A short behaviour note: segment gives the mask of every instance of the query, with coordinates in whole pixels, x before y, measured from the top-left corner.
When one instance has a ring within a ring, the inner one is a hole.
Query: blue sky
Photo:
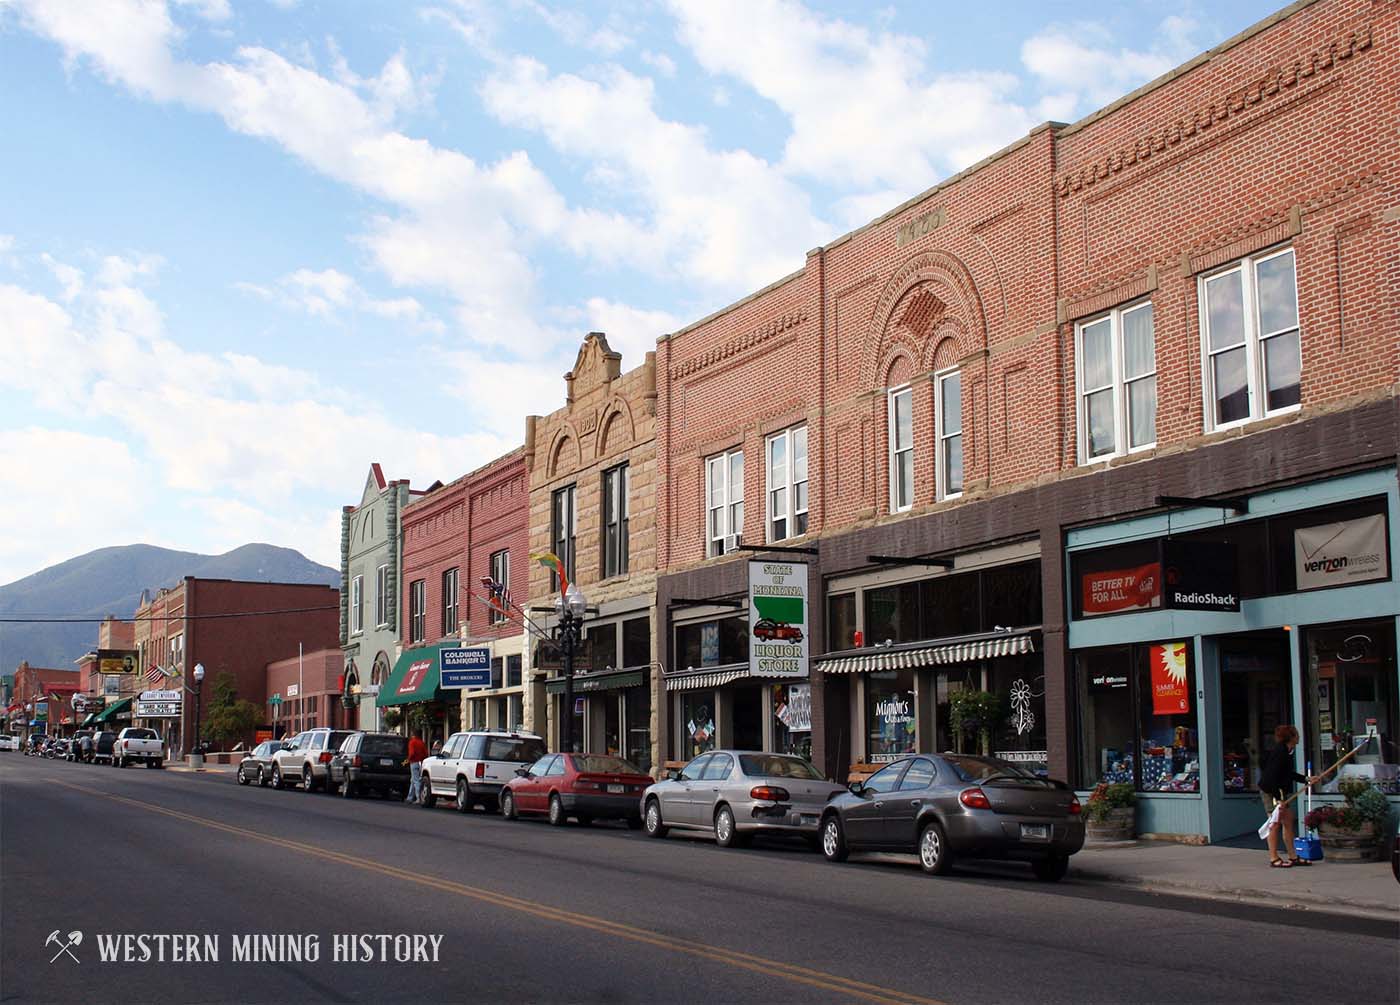
[[[1094,9],[1071,3],[809,3],[762,0],[561,5],[525,0],[441,0],[424,4],[277,0],[0,0],[0,457],[7,491],[0,495],[0,584],[99,546],[139,542],[212,553],[257,540],[296,548],[326,565],[337,563],[339,507],[357,500],[370,461],[418,486],[455,477],[520,443],[526,413],[557,409],[579,338],[602,329],[630,368],[667,333],[801,266],[805,251],[855,227],[1050,119],[1073,121],[1273,12],[1277,3],[1240,0],[1212,5],[1143,0]]]

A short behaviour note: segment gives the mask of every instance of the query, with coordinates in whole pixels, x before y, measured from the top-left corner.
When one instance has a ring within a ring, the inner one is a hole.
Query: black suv
[[[113,748],[118,733],[108,730],[95,733],[93,738],[92,759],[93,763],[102,763],[115,764],[113,757]]]
[[[328,790],[333,792],[338,788],[346,799],[370,791],[383,795],[407,793],[410,781],[410,769],[407,763],[407,738],[396,733],[356,732],[346,738],[331,760],[329,766]]]

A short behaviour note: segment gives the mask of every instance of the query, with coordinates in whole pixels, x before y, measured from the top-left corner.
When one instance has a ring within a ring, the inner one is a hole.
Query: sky
[[[340,507],[357,503],[371,462],[418,487],[455,478],[520,444],[526,415],[562,407],[565,374],[585,333],[601,329],[630,369],[667,334],[801,267],[807,250],[848,232],[1049,120],[1073,122],[1273,12],[1280,0],[966,3],[719,0],[555,4],[529,0],[326,0],[0,0],[0,526],[0,585],[98,547],[141,542],[213,555],[252,541],[282,545],[338,567]]]

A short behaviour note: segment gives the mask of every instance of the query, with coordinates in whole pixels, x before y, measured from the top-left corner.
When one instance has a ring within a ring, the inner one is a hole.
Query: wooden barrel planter
[[[1109,810],[1103,820],[1086,819],[1086,841],[1125,841],[1134,840],[1135,832],[1135,807],[1120,807]]]
[[[1362,830],[1343,829],[1324,824],[1319,827],[1318,831],[1324,851],[1324,860],[1335,863],[1375,861],[1379,856],[1380,847],[1375,823],[1368,823]]]

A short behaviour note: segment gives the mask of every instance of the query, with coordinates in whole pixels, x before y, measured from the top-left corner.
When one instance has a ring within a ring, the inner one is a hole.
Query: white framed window
[[[357,634],[363,632],[363,576],[356,576],[352,578],[351,589],[351,601],[350,606],[351,632]]]
[[[425,640],[426,618],[426,581],[421,579],[413,582],[410,587],[410,642],[421,642]]]
[[[459,608],[460,582],[459,569],[455,567],[445,571],[442,575],[442,624],[441,637],[455,636],[459,630]]]
[[[767,528],[767,541],[774,542],[805,534],[808,526],[808,468],[807,453],[808,433],[805,424],[769,436],[766,445]]]
[[[732,450],[707,459],[707,557],[723,555],[742,543],[744,516],[744,456],[742,450]]]
[[[509,606],[510,573],[509,552],[508,549],[492,553],[490,557],[490,576],[501,589],[502,603]],[[504,612],[493,607],[490,612],[490,624],[497,624],[505,622],[507,618]]]
[[[1207,430],[1226,428],[1300,407],[1301,349],[1297,302],[1295,254],[1290,248],[1243,260],[1199,279],[1202,338],[1204,406]]]
[[[629,505],[628,498],[629,480],[627,463],[604,471],[602,478],[602,525],[601,530],[602,578],[609,578],[627,573],[629,560]]]
[[[963,491],[963,454],[961,376],[959,369],[936,375],[936,436],[938,445],[936,479],[939,499],[957,498]]]
[[[1156,378],[1153,304],[1149,301],[1121,307],[1076,326],[1076,379],[1078,390],[1078,435],[1081,464],[1155,446],[1156,406]]]
[[[565,577],[575,577],[577,517],[575,484],[555,490],[552,494],[551,539],[554,554],[563,564]],[[551,591],[557,590],[560,585],[556,574],[551,572]]]
[[[389,617],[388,591],[389,587],[389,565],[381,565],[377,568],[376,577],[376,595],[375,606],[376,626],[380,628],[387,626]]]
[[[907,386],[888,390],[889,472],[890,512],[898,512],[910,509],[913,502],[914,477],[912,401],[912,389]]]

